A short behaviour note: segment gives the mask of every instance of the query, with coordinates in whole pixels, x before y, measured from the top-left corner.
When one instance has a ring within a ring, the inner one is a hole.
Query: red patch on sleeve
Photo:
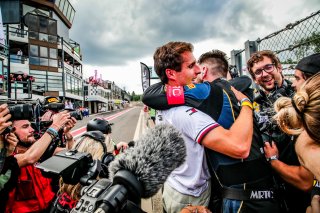
[[[186,103],[185,102],[184,95],[184,91],[182,86],[167,86],[166,90],[167,100],[169,105],[182,104]]]

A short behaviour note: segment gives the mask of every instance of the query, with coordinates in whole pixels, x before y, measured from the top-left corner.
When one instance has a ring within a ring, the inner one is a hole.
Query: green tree
[[[298,61],[304,57],[314,53],[319,53],[320,51],[320,32],[314,32],[309,36],[296,41],[295,43],[298,47],[294,49],[294,52],[297,58],[297,62]]]
[[[131,101],[141,101],[142,95],[136,95],[134,91],[131,93]]]
[[[131,97],[131,101],[133,101],[135,94],[134,90],[133,92],[132,90]]]

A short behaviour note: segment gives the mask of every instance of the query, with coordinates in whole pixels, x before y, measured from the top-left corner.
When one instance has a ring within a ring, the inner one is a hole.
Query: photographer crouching
[[[63,128],[67,134],[75,123],[75,119],[71,118],[69,113],[65,111],[57,113],[53,116],[51,125],[41,137],[37,141],[34,136],[34,131],[29,120],[18,119],[12,118],[12,127],[9,133],[5,135],[5,141],[14,141],[18,144],[14,149],[12,155],[16,160],[19,170],[18,180],[13,186],[8,187],[8,191],[1,192],[1,200],[7,200],[5,210],[5,212],[46,212],[46,211],[55,195],[51,187],[51,179],[43,176],[40,171],[34,166],[52,143],[57,139],[59,130]]]

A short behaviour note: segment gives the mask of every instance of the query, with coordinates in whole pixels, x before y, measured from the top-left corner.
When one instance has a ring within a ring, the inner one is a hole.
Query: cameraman
[[[52,142],[58,135],[58,131],[69,122],[71,122],[70,114],[65,111],[53,115],[53,123],[42,136],[38,141],[35,140],[34,135],[34,130],[31,126],[31,123],[27,120],[14,120],[12,127],[14,134],[10,134],[10,136],[14,136],[18,143],[13,153],[18,165],[20,168],[20,172],[17,183],[10,192],[6,206],[6,212],[38,212],[45,211],[48,207],[55,194],[50,187],[51,179],[42,176],[41,172],[34,165],[40,158]]]
[[[278,58],[272,51],[265,50],[263,51],[259,51],[253,54],[247,63],[248,70],[255,83],[261,87],[258,91],[259,95],[255,100],[258,105],[257,116],[261,125],[261,131],[264,137],[265,145],[264,149],[266,158],[268,159],[273,169],[278,173],[280,177],[277,183],[282,191],[282,199],[286,200],[283,204],[284,209],[288,212],[304,212],[310,201],[310,195],[306,192],[312,189],[313,176],[310,172],[300,165],[294,149],[294,142],[290,141],[294,139],[281,131],[273,122],[271,118],[274,112],[273,107],[274,102],[280,97],[292,97],[294,93],[291,82],[285,79],[282,74],[282,67]]]

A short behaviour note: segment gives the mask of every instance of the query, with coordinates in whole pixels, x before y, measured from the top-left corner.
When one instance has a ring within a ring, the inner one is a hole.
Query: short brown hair
[[[170,42],[158,48],[157,48],[155,52],[153,57],[154,61],[154,67],[157,74],[163,83],[167,83],[168,79],[166,75],[166,69],[172,69],[176,71],[181,71],[181,66],[183,62],[183,60],[181,54],[187,51],[193,52],[193,46],[191,43],[183,42]]]
[[[252,54],[250,58],[247,62],[247,68],[252,78],[255,79],[255,76],[252,70],[252,68],[254,65],[254,64],[259,62],[263,60],[263,57],[267,57],[271,59],[272,63],[276,66],[274,67],[279,67],[280,65],[280,61],[279,59],[273,51],[267,50],[262,50],[264,51],[259,51]]]
[[[204,63],[208,63],[216,65],[213,70],[217,70],[223,77],[226,77],[228,72],[229,66],[229,64],[226,55],[227,54],[222,51],[218,50],[212,50],[203,54],[199,57],[198,62],[200,64]]]

